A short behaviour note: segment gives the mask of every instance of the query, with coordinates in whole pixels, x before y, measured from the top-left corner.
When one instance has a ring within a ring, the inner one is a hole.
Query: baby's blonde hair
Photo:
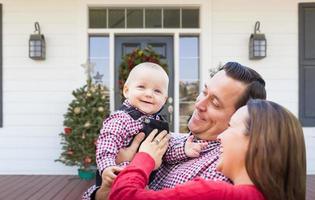
[[[125,83],[126,86],[127,84],[135,78],[138,71],[144,69],[144,68],[148,69],[152,69],[156,70],[161,71],[164,77],[168,84],[169,80],[168,76],[165,70],[159,65],[155,63],[149,62],[144,62],[137,65],[131,70]],[[148,76],[150,75],[149,73]]]

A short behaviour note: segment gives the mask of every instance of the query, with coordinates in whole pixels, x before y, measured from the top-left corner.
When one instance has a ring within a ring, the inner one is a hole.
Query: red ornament
[[[69,154],[70,156],[73,155],[74,152],[72,150],[69,150],[66,152],[68,156]]]
[[[84,159],[84,163],[88,164],[92,162],[92,159],[88,156],[87,155]]]
[[[66,135],[70,135],[72,133],[72,129],[68,127],[64,128],[64,131]]]

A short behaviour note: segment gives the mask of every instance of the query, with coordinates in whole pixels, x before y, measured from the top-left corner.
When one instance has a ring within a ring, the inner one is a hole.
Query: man
[[[181,161],[174,163],[163,163],[156,174],[154,179],[149,185],[150,189],[158,190],[164,188],[171,188],[178,184],[184,183],[196,177],[201,177],[206,179],[230,181],[220,173],[216,171],[216,165],[220,152],[220,141],[216,139],[218,135],[226,129],[231,116],[237,109],[245,104],[251,98],[255,98],[266,99],[265,82],[257,72],[251,69],[234,62],[229,62],[222,67],[204,86],[201,93],[196,100],[195,109],[188,125],[195,142],[207,142],[208,146],[202,150],[199,157],[193,158],[184,157]],[[187,139],[187,134],[179,137],[171,139],[170,144],[179,149],[184,148],[176,145],[184,144],[181,141]],[[142,135],[139,135],[135,141],[131,148],[122,153],[123,155],[134,154],[138,145],[141,140]],[[95,193],[96,199],[106,199],[108,188],[102,185],[100,189]]]

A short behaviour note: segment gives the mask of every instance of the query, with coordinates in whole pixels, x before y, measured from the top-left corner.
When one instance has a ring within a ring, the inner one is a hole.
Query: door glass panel
[[[164,28],[179,28],[180,26],[180,9],[164,9]]]
[[[158,43],[148,43],[148,45],[152,47],[157,54],[159,54],[160,58],[162,59],[166,58],[167,50],[166,44]]]
[[[179,77],[180,80],[179,85],[179,94],[180,100],[179,98],[180,116],[180,132],[188,132],[187,124],[194,109],[194,104],[199,92],[199,38],[196,36],[186,37],[188,36],[180,37],[180,68],[179,72],[180,76]]]
[[[143,28],[143,9],[127,9],[127,28]]]
[[[121,46],[122,50],[122,55],[124,55],[132,53],[134,50],[135,49],[139,48],[139,49],[141,48],[141,44],[139,43],[123,43],[122,48]]]
[[[89,28],[107,28],[106,21],[107,23],[107,10],[105,9],[90,9],[89,12]]]
[[[109,9],[109,28],[125,28],[125,9]]]
[[[199,9],[182,9],[182,28],[199,28]]]
[[[161,28],[162,26],[162,10],[160,9],[145,9],[145,28]]]
[[[92,75],[92,81],[95,83],[99,83],[103,85],[107,88],[108,93],[107,94],[109,97],[109,89],[108,91],[109,85],[109,81],[110,83],[109,76],[109,38],[106,36],[90,36],[89,39],[89,61],[94,64],[94,69]],[[109,98],[106,99],[109,101]]]

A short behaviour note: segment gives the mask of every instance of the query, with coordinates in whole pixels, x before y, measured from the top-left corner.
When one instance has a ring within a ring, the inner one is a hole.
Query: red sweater
[[[233,185],[223,182],[208,181],[203,179],[197,178],[182,185],[178,185],[174,188],[170,189],[165,189],[157,191],[148,190],[144,189],[147,184],[149,175],[154,168],[155,162],[147,153],[137,153],[130,165],[120,173],[114,182],[111,191],[109,199],[112,200],[184,200],[258,200],[265,200],[261,192],[253,185]]]

